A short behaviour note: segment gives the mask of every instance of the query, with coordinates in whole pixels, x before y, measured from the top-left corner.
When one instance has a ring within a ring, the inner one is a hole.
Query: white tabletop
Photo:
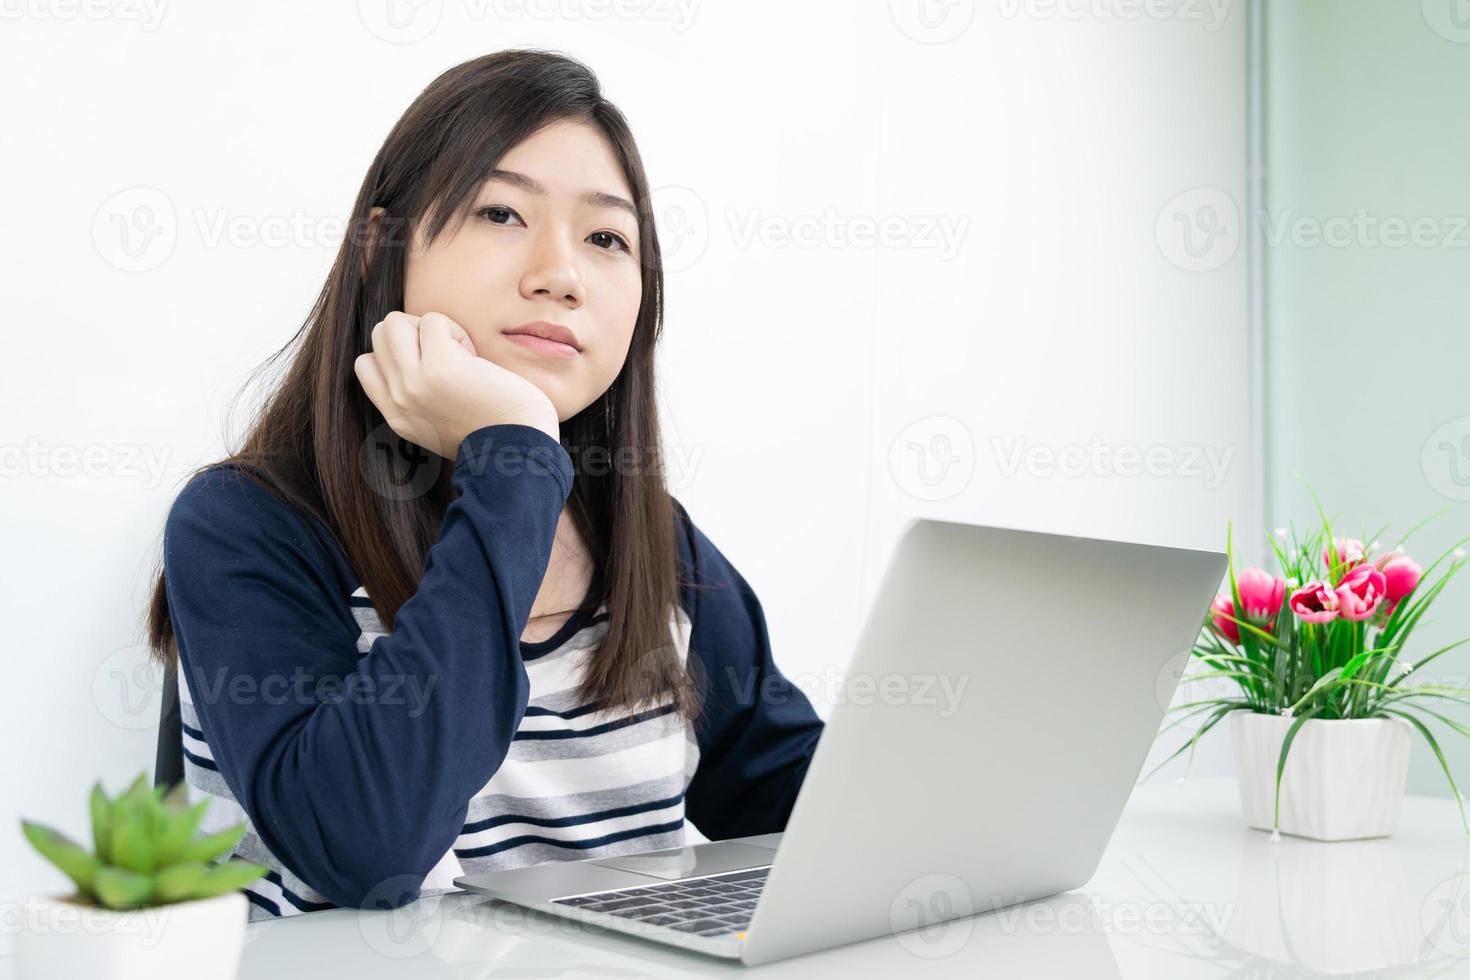
[[[1136,787],[1097,874],[1082,889],[1039,902],[771,964],[756,971],[763,978],[954,976],[998,978],[1269,978],[1373,972],[1371,976],[1470,977],[1470,848],[1450,800],[1409,797],[1394,838],[1326,844],[1287,836],[1278,841],[1241,823],[1233,780],[1193,777],[1185,782]],[[673,977],[747,974],[747,968],[538,914],[462,892],[430,897],[392,911],[335,910],[250,925],[240,980],[517,977]],[[9,977],[8,958],[0,958],[0,977]]]

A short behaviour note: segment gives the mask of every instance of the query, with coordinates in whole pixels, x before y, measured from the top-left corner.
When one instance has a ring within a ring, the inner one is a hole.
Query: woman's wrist
[[[535,416],[521,423],[534,427],[544,432],[553,440],[560,441],[560,435],[559,420],[553,411],[542,415]]]

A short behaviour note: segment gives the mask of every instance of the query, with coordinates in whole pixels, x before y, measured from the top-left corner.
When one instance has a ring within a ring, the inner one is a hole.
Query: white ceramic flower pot
[[[1330,841],[1390,836],[1396,826],[1403,797],[1414,730],[1407,721],[1395,719],[1329,720],[1312,719],[1305,722],[1292,742],[1281,783],[1279,830],[1284,834]],[[1275,802],[1275,774],[1281,746],[1293,718],[1239,710],[1229,716],[1243,815],[1249,827],[1272,831]]]
[[[33,897],[23,902],[21,928],[15,939],[15,976],[20,980],[49,980],[84,977],[93,980],[160,980],[167,977],[186,977],[190,980],[234,980],[237,974],[248,917],[248,904],[243,892],[236,891],[210,898],[125,911],[78,904],[59,897]]]

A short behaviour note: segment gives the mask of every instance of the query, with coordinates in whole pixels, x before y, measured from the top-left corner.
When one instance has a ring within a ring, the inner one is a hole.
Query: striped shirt
[[[387,631],[332,534],[250,478],[223,466],[205,470],[180,491],[165,528],[165,582],[179,651],[178,678],[184,770],[190,800],[211,800],[201,832],[247,825],[234,856],[264,864],[268,874],[246,889],[253,920],[343,906],[396,906],[425,891],[452,889],[456,875],[561,860],[611,856],[683,844],[687,819],[712,840],[783,828],[822,727],[809,702],[774,666],[759,600],[678,503],[682,601],[670,610],[670,637],[681,662],[697,656],[709,685],[698,725],[664,705],[608,712],[576,696],[582,674],[608,628],[606,607],[584,603],[552,637],[535,643],[518,638],[549,559],[557,518],[570,490],[570,458],[551,437],[531,427],[501,424],[472,432],[455,460],[457,497],[447,512],[418,592],[399,609],[395,631]],[[491,451],[544,462],[543,467],[486,465]]]

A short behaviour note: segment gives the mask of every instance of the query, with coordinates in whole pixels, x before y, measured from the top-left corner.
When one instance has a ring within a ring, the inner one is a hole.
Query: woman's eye
[[[606,251],[630,251],[630,247],[625,239],[613,232],[599,231],[589,236],[589,240]],[[493,205],[478,209],[477,213],[493,223],[503,225],[509,224],[511,220],[521,221],[520,217],[514,210],[504,206]]]
[[[611,251],[630,251],[630,246],[622,237],[611,232],[599,231],[588,237],[600,248]],[[605,240],[609,241],[613,247],[609,247],[598,242]]]
[[[493,223],[499,224],[503,224],[507,223],[507,217],[519,217],[513,210],[502,206],[489,206],[481,209],[476,213],[484,216]]]

